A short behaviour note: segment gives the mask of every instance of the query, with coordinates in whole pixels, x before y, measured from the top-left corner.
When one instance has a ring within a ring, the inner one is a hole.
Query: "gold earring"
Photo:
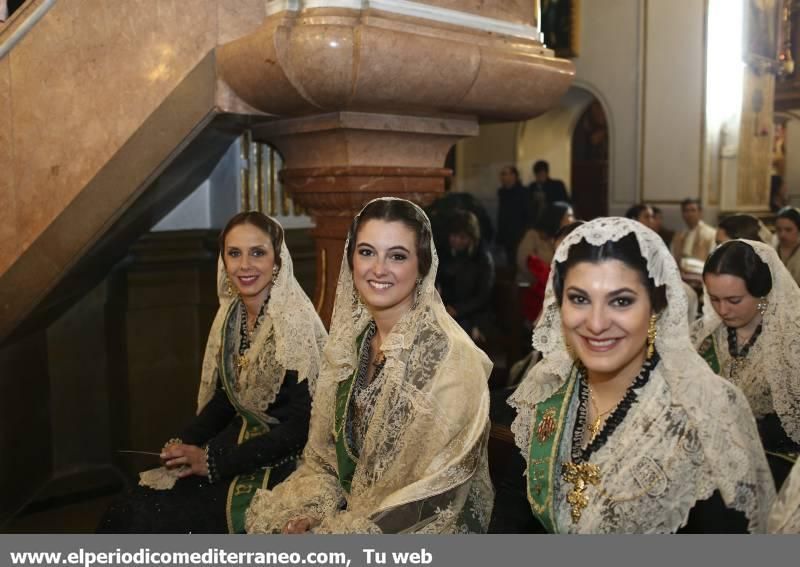
[[[565,341],[566,346],[566,350],[568,354],[571,359],[575,359],[575,355],[574,350],[571,344],[571,343]]]
[[[359,294],[355,286],[353,286],[352,297],[352,309],[355,311],[359,309],[362,305],[361,299]]]
[[[759,313],[762,317],[764,315],[767,309],[769,304],[767,298],[763,297],[759,299],[759,301],[757,307]]]
[[[656,325],[657,321],[657,317],[654,313],[650,319],[647,334],[647,358],[649,359],[653,357],[655,350],[655,341],[657,337],[657,329]]]
[[[272,284],[274,285],[276,282],[279,273],[279,269],[277,265],[274,265],[272,271]]]
[[[226,293],[228,297],[233,297],[236,295],[236,291],[233,287],[231,282],[229,278],[226,275],[225,282],[225,293]]]

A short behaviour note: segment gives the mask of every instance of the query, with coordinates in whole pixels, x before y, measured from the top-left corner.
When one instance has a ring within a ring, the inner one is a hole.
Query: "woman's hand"
[[[207,457],[204,449],[193,445],[183,444],[171,444],[163,448],[160,456],[165,467],[170,468],[183,467],[179,472],[179,478],[184,478],[193,475],[208,477],[208,470]]]
[[[319,521],[313,518],[306,516],[301,516],[288,521],[282,532],[284,534],[302,534],[309,533],[312,528],[316,527],[319,523]]]

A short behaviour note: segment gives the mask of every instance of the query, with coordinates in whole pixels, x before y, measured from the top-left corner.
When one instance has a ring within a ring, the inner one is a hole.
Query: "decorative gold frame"
[[[547,13],[550,8],[550,0],[536,0],[539,5],[538,16],[538,25],[543,34],[544,42],[547,47],[553,49],[557,57],[571,58],[579,56],[580,40],[580,14],[581,0],[557,0],[560,8],[567,10],[566,18],[569,22],[567,31],[565,30],[568,37],[568,45],[553,44],[552,40],[549,45],[547,35],[545,28],[548,17]]]

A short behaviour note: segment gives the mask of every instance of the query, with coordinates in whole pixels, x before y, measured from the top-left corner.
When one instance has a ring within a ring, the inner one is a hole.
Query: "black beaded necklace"
[[[655,351],[651,357],[645,361],[639,374],[628,389],[624,397],[608,417],[603,428],[590,442],[586,447],[582,447],[584,436],[587,426],[589,391],[585,368],[581,367],[578,378],[578,389],[579,402],[573,435],[571,456],[574,463],[587,462],[592,454],[604,446],[608,439],[622,422],[632,406],[637,400],[637,390],[641,389],[649,380],[650,374],[660,360],[659,354]]]
[[[728,349],[731,357],[730,378],[735,378],[741,365],[744,361],[752,347],[762,332],[762,323],[759,323],[750,339],[742,347],[740,351],[738,348],[738,339],[736,329],[731,327],[727,327]]]
[[[377,331],[377,327],[375,322],[371,321],[365,332],[359,355],[359,361],[357,373],[352,388],[353,392],[361,392],[369,386],[368,380],[371,354],[372,350],[372,341]],[[350,396],[348,412],[355,418],[346,420],[345,427],[348,442],[355,455],[359,456],[360,450],[355,441],[355,431],[356,423],[361,421],[363,417],[360,413],[355,402],[355,396]],[[379,377],[383,370],[386,362],[385,357],[381,357],[372,363],[374,369],[372,377],[373,382]]]
[[[251,345],[251,340],[260,326],[265,314],[265,310],[269,300],[268,296],[261,307],[252,332],[248,332],[247,325],[247,319],[246,308],[244,308],[244,312],[242,315],[240,325],[240,337],[238,353],[240,357],[243,357]]]
[[[750,339],[742,347],[740,351],[738,348],[738,339],[736,329],[731,327],[727,327],[728,341],[728,347],[729,353],[733,358],[744,359],[762,332],[762,323],[759,323]]]

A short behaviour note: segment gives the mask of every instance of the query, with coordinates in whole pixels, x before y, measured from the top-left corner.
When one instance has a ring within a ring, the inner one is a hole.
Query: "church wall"
[[[608,0],[603,2],[581,2],[580,38],[574,86],[557,109],[518,128],[509,124],[482,126],[480,137],[458,143],[456,189],[477,193],[493,210],[499,169],[512,153],[526,183],[533,177],[530,168],[535,159],[550,159],[552,177],[569,180],[571,131],[566,133],[564,109],[575,103],[568,99],[583,90],[600,100],[609,123],[609,212],[620,215],[633,203],[644,199],[656,204],[664,211],[667,223],[678,229],[682,226],[678,202],[687,196],[700,197],[702,175],[705,23],[704,4],[693,0],[666,2],[631,0]],[[716,211],[708,207],[706,216],[712,220]]]

